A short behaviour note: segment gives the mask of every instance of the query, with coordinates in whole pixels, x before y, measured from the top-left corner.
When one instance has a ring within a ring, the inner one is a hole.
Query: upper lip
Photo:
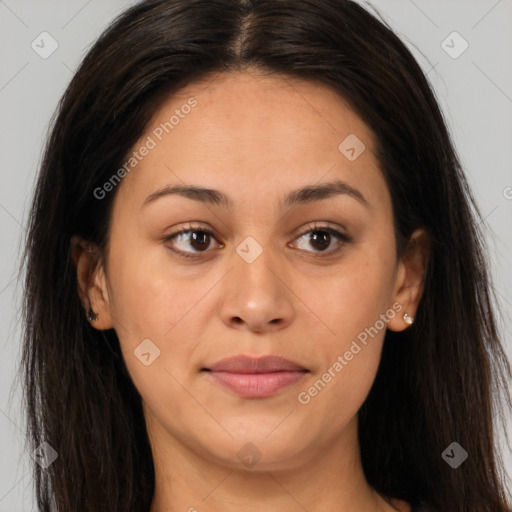
[[[281,371],[308,371],[306,368],[298,364],[283,357],[270,355],[269,356],[255,357],[239,355],[223,359],[208,367],[202,368],[205,370],[221,372],[240,373],[254,374],[263,373],[269,373]]]

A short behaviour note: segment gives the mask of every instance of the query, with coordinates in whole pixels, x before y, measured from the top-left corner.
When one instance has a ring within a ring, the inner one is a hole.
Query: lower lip
[[[233,391],[239,395],[246,398],[263,398],[271,396],[275,394],[284,388],[295,383],[303,377],[307,372],[305,371],[282,371],[270,373],[250,374],[241,374],[218,371],[209,371],[208,373],[215,381]]]

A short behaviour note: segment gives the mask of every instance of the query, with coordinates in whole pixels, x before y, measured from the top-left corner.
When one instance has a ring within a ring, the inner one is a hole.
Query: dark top
[[[425,505],[411,505],[411,507],[410,512],[435,512],[433,509]],[[382,496],[385,501],[390,505],[393,507],[393,505],[390,500],[390,499],[385,496]]]
[[[422,506],[418,506],[416,507],[412,506],[410,512],[432,512],[432,511]]]

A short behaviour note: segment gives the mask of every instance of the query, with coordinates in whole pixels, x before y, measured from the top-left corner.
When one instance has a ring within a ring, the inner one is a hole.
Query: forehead
[[[321,144],[322,149],[336,149],[341,138],[350,133],[358,134],[368,147],[374,145],[371,131],[341,96],[325,85],[280,74],[265,74],[255,71],[215,73],[198,82],[190,84],[177,92],[163,104],[150,124],[156,127],[170,120],[172,114],[184,109],[192,97],[198,103],[190,114],[195,114],[192,122],[197,138],[204,134],[212,144],[216,139],[228,134],[239,143],[248,135],[263,136],[266,143],[293,144],[295,140],[284,137],[292,134],[300,138],[301,142],[310,141],[310,146]],[[188,130],[184,122],[178,131],[176,125],[170,135],[177,135],[181,130],[183,137]],[[210,129],[206,134],[201,128]]]
[[[374,137],[371,131],[349,106],[342,97],[323,85],[282,75],[267,75],[251,72],[213,74],[198,82],[192,83],[176,92],[162,104],[133,150],[150,147],[123,180],[121,195],[128,195],[138,203],[142,203],[147,195],[168,184],[198,184],[215,189],[223,188],[231,197],[245,190],[245,200],[254,200],[258,197],[269,197],[268,190],[273,188],[281,194],[290,188],[342,178],[354,186],[367,189],[373,186],[385,187],[374,153]]]

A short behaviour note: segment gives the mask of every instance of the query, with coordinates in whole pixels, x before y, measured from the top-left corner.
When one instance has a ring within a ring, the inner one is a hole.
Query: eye
[[[212,240],[216,240],[214,234],[210,229],[199,226],[194,226],[189,223],[186,227],[168,236],[163,240],[166,242],[172,242],[170,249],[181,257],[190,258],[194,258],[201,257],[201,253],[207,253],[211,246]],[[307,230],[302,232],[296,239],[299,243],[304,245],[309,244],[315,249],[311,251],[298,247],[306,252],[319,253],[322,255],[331,255],[337,252],[345,245],[351,242],[351,238],[336,229],[326,225],[319,225],[316,224],[308,226]],[[222,243],[219,247],[223,247]]]
[[[181,247],[177,249],[171,247],[171,249],[182,257],[191,258],[197,257],[196,255],[203,252],[207,252],[207,249],[210,247],[212,239],[215,239],[212,231],[206,228],[199,226],[193,226],[189,224],[187,227],[165,238],[165,242],[172,242],[173,247],[181,243]],[[194,248],[192,252],[188,250],[190,247]]]
[[[310,245],[316,249],[312,251],[305,250],[308,252],[313,252],[326,253],[330,255],[339,251],[341,247],[347,244],[351,241],[350,237],[339,231],[329,226],[315,224],[312,226],[308,226],[308,230],[303,232],[297,239],[300,243],[302,241],[303,245],[312,244]]]

